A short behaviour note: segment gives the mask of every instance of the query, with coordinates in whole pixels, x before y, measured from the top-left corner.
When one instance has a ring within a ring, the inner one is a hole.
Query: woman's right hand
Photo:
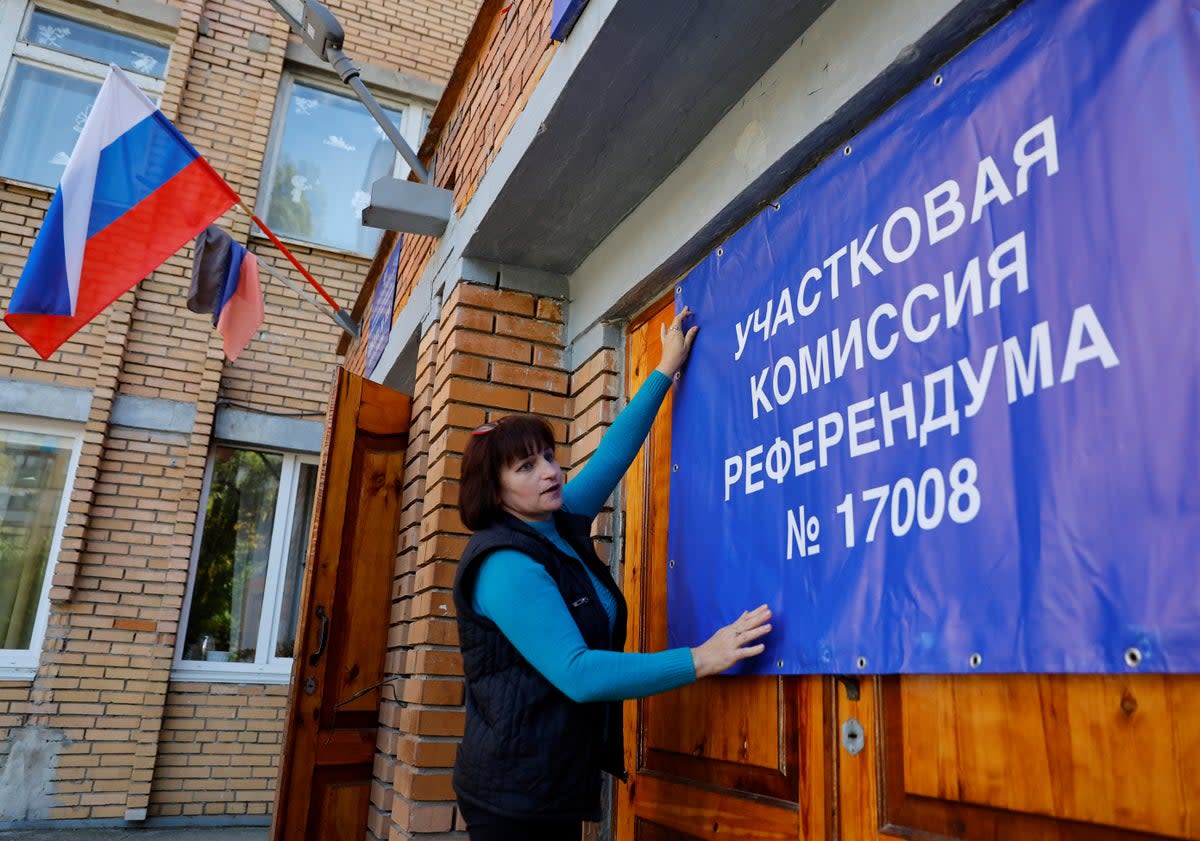
[[[740,661],[762,653],[765,648],[764,644],[754,642],[771,631],[770,621],[773,612],[764,604],[751,611],[746,611],[734,622],[721,628],[703,644],[691,650],[696,677],[699,678],[721,673]]]
[[[669,328],[664,324],[660,324],[660,338],[662,346],[661,358],[655,369],[670,377],[674,378],[687,359],[699,328],[695,324],[685,330],[683,323],[694,314],[687,305],[675,315]]]

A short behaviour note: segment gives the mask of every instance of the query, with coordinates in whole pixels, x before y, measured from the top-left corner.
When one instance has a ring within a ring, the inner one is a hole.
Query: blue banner
[[[550,39],[556,41],[565,41],[573,28],[584,8],[589,0],[554,0],[552,10]]]
[[[372,296],[367,324],[367,345],[364,371],[366,377],[371,377],[389,341],[394,315],[395,292],[398,280],[398,267],[403,245],[403,237],[399,236],[379,277]]]
[[[777,615],[766,653],[744,669],[763,673],[1198,672],[1200,660],[1200,401],[1200,11],[1178,0],[1029,0],[920,85],[707,256],[681,283],[676,305],[691,305],[701,330],[677,394],[673,426],[668,588],[670,640],[693,646],[744,610],[766,601]]]

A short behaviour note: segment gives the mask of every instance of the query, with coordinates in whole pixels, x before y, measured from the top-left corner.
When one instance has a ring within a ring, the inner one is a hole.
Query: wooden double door
[[[630,784],[617,787],[616,837],[621,841],[682,841],[729,838],[781,841],[801,839],[967,839],[971,841],[1200,839],[1200,676],[1141,675],[889,676],[845,681],[826,676],[726,677],[706,680],[677,691],[626,705],[626,766],[631,772]],[[670,407],[665,408],[628,477],[624,588],[631,607],[631,647],[648,651],[666,648],[666,566],[670,449]],[[632,326],[628,340],[628,387],[635,390],[658,359],[659,325],[672,318],[669,301]]]

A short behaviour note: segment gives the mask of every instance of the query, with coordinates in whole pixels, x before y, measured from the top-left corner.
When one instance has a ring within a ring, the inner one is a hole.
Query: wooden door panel
[[[703,841],[697,836],[688,834],[645,820],[637,819],[634,826],[634,841]]]
[[[365,833],[376,746],[376,732],[386,654],[411,399],[339,369],[331,396],[303,592],[290,699],[271,833],[272,841],[299,841],[303,839],[361,839]]]
[[[363,841],[364,827],[360,825],[357,816],[368,812],[370,794],[369,789],[362,786],[358,774],[351,769],[333,768],[322,768],[313,776],[312,789],[313,801],[320,807],[311,811],[307,837],[324,841]],[[321,816],[342,815],[347,819],[330,821]]]
[[[795,683],[780,678],[767,676],[759,677],[725,678],[702,682],[643,702],[641,770],[659,772],[695,781],[721,785],[733,791],[773,797],[794,802],[798,800],[796,737],[797,716]]]
[[[1152,675],[1003,675],[995,676],[909,676],[880,679],[864,684],[863,699],[855,704],[839,694],[839,719],[858,718],[867,733],[867,749],[854,758],[842,752],[838,761],[844,837],[945,837],[965,839],[1087,839],[1091,841],[1128,841],[1200,838],[1200,721],[1194,713],[1200,698],[1200,677]]]
[[[1200,775],[1195,756],[1200,748],[1200,725],[1194,713],[1200,698],[1200,678],[1153,675],[1068,676],[1064,675],[1006,675],[950,678],[908,677],[886,684],[882,695],[885,716],[900,748],[899,762],[889,763],[888,792],[899,796],[888,817],[893,821],[904,816],[903,802],[909,795],[935,801],[957,802],[1030,815],[1180,838],[1196,838],[1200,813]],[[921,745],[920,751],[903,749],[905,745]]]
[[[797,812],[769,802],[730,797],[722,792],[644,775],[636,781],[637,806],[636,823],[648,824],[651,837],[664,837],[673,839],[718,838],[752,839],[756,841],[794,841],[797,837]]]
[[[760,768],[781,769],[785,764],[786,751],[776,736],[788,727],[787,696],[782,679],[766,676],[736,680],[704,681],[667,694],[649,698],[643,708],[645,739],[658,750],[711,760],[741,763]]]
[[[331,730],[376,727],[381,691],[377,684],[382,677],[380,658],[386,657],[386,644],[390,623],[390,598],[381,598],[380,592],[391,592],[398,535],[398,489],[403,486],[404,450],[397,450],[390,439],[361,432],[355,444],[350,484],[352,491],[345,510],[346,517],[359,524],[344,539],[344,557],[338,567],[327,647],[326,679],[332,683],[328,695],[338,700],[321,706],[322,726]],[[396,520],[396,538],[392,539],[382,530]],[[353,624],[353,634],[347,632],[347,624]]]

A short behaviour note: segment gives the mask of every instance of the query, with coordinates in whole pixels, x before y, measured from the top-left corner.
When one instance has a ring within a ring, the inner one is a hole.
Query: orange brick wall
[[[18,769],[12,753],[38,761],[31,802],[23,815],[0,814],[0,823],[52,819],[116,822],[145,808],[150,818],[266,821],[271,809],[286,696],[284,686],[169,682],[215,415],[219,405],[321,421],[340,333],[334,324],[264,272],[265,324],[237,364],[227,364],[209,318],[184,309],[191,269],[191,246],[185,247],[44,362],[11,333],[0,329],[0,377],[91,389],[93,397],[60,555],[54,568],[51,615],[37,676],[31,681],[0,681],[0,784]],[[254,206],[289,36],[284,22],[261,0],[168,0],[180,13],[161,108],[250,206]],[[347,50],[358,63],[381,66],[440,84],[446,82],[479,0],[328,0],[347,30]],[[0,301],[8,302],[49,203],[49,192],[0,180]],[[190,432],[166,433],[113,426],[113,402],[126,396],[182,402],[196,412]],[[294,252],[336,299],[350,303],[371,260],[301,245]],[[303,286],[304,282],[266,240],[252,234],[246,217],[234,209],[217,223]]]
[[[465,36],[479,7],[479,2],[464,2],[457,0],[397,0],[385,4],[377,0],[345,0],[337,4],[337,15],[346,32],[346,50],[354,59],[388,67],[443,84],[449,78]]]
[[[211,685],[196,683],[171,683],[164,713],[156,771],[149,809],[154,817],[176,818],[198,816],[266,817],[271,811],[282,737],[280,722],[285,714],[289,688],[283,686]]]
[[[63,740],[55,782],[56,803],[46,818],[121,819],[135,783],[150,784],[158,734],[144,735],[149,720],[161,712],[186,577],[186,556],[181,567],[172,548],[180,501],[182,465],[187,463],[187,437],[113,427],[108,433],[85,537],[87,551],[83,554],[74,583],[73,597],[52,612],[40,667],[29,694],[32,709],[24,724],[60,730]]]
[[[455,212],[460,212],[467,205],[558,46],[549,40],[552,0],[524,0],[514,3],[485,0],[473,25],[465,49],[445,95],[435,111],[429,135],[422,147],[423,158],[431,167],[436,185],[453,190]],[[398,267],[394,312],[400,312],[417,284],[437,244],[437,239],[425,236],[405,235]],[[346,363],[355,370],[362,370],[365,341],[350,350]]]
[[[577,367],[571,375],[570,391],[574,416],[570,424],[570,464],[573,471],[581,468],[597,447],[600,439],[618,412],[618,398],[621,393],[621,379],[618,355],[614,349],[603,348]],[[607,561],[612,557],[613,519],[611,507],[606,507],[593,523],[593,534],[597,551],[601,558]]]
[[[548,38],[553,4],[547,0],[526,0],[514,3],[495,4],[490,18],[481,14],[476,25],[483,27],[484,35],[480,53],[466,74],[467,81],[455,102],[443,101],[435,118],[445,115],[432,161],[444,186],[453,185],[456,209],[460,211],[467,205],[558,46]]]
[[[104,332],[111,318],[111,312],[101,314],[94,322],[48,361],[43,361],[25,346],[19,338],[6,329],[0,329],[0,377],[51,381],[68,386],[91,387],[95,379]],[[7,305],[49,205],[51,196],[43,190],[8,184],[0,180],[0,301]]]
[[[0,681],[0,755],[7,754],[9,728],[18,727],[22,724],[24,715],[29,712],[28,687],[27,683],[16,681]]]

